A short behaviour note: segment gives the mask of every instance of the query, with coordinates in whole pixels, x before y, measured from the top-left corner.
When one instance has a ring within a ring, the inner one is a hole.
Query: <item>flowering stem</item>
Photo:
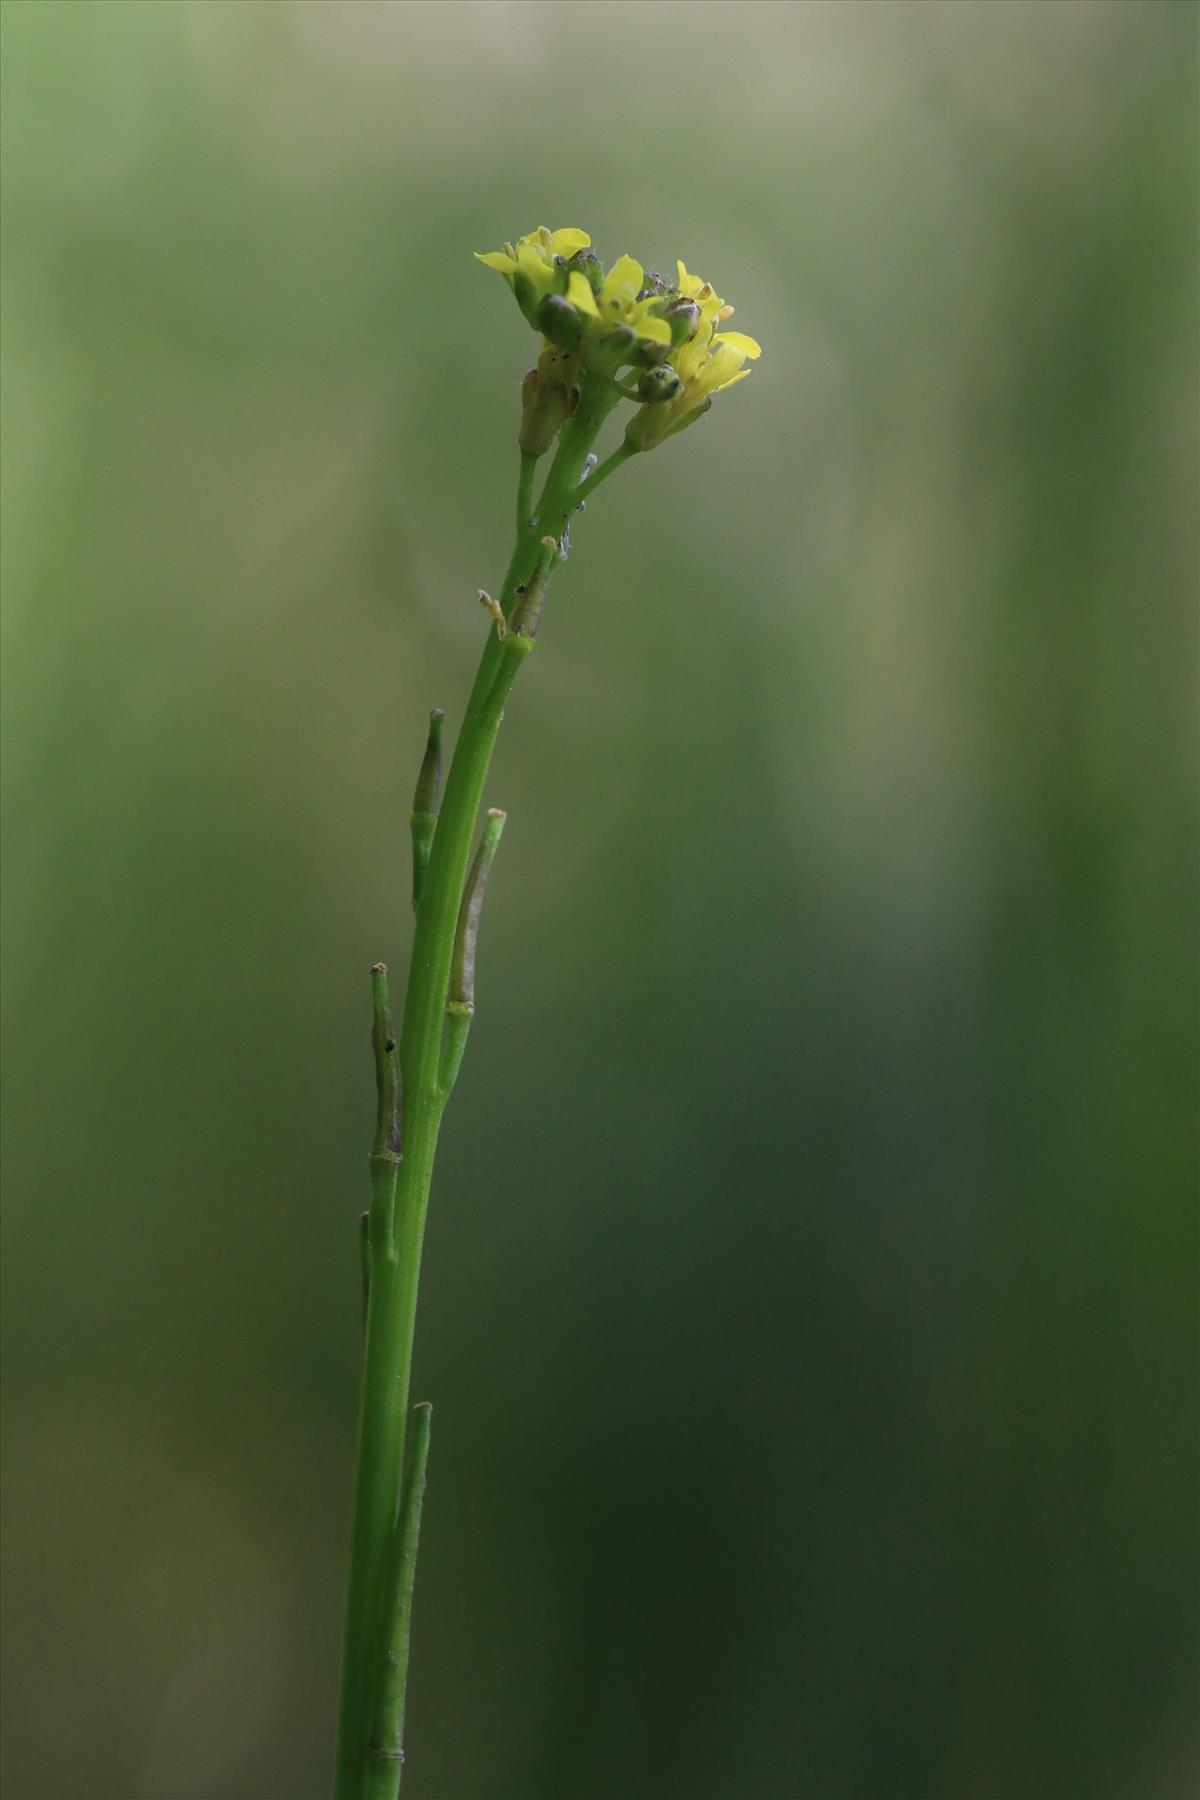
[[[406,1644],[411,1583],[387,1583],[388,1570],[397,1568],[396,1534],[406,1531],[401,1486],[421,1251],[436,1148],[452,1068],[443,1062],[443,1041],[464,888],[482,793],[506,700],[534,637],[490,628],[452,761],[420,886],[398,1059],[402,1085],[400,1149],[373,1156],[372,1199],[368,1225],[369,1273],[334,1800],[372,1800],[372,1748],[379,1749],[399,1790],[404,1679],[386,1659],[400,1636]],[[544,537],[561,544],[568,521],[585,494],[615,465],[613,457],[580,486],[592,444],[618,393],[608,378],[588,374],[582,382],[579,403],[565,426],[532,525],[532,459],[523,458],[518,497],[518,535],[499,604],[509,619],[538,570],[549,577]]]

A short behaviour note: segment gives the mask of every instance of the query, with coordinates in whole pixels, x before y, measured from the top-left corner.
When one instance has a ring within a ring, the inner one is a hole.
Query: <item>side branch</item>
[[[589,473],[576,490],[576,505],[582,505],[595,489],[613,473],[634,455],[638,453],[637,448],[624,439],[621,444],[601,463]]]
[[[381,1662],[377,1679],[376,1700],[369,1754],[369,1800],[396,1800],[400,1787],[404,1756],[403,1741],[406,1688],[410,1643],[413,1595],[431,1430],[432,1405],[423,1401],[412,1410],[413,1442],[393,1543],[388,1573]]]

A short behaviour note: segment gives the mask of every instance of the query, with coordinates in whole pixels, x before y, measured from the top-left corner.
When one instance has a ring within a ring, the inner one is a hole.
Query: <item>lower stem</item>
[[[371,1723],[382,1648],[386,1640],[385,1581],[396,1524],[404,1452],[422,1244],[438,1134],[447,1096],[438,1081],[454,936],[477,817],[505,700],[529,646],[490,630],[449,772],[418,907],[399,1049],[403,1088],[403,1149],[390,1174],[375,1178],[368,1234],[370,1265],[335,1777],[335,1800],[365,1800],[369,1793]],[[560,540],[578,500],[579,484],[596,434],[616,396],[610,381],[585,377],[578,407],[564,428],[539,506],[537,527],[524,517],[500,601],[506,616],[537,565],[543,533]],[[531,486],[523,463],[521,489],[523,508]]]

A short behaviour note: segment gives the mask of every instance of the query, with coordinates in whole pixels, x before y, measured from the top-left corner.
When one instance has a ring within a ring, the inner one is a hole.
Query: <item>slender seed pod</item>
[[[378,962],[372,969],[373,1032],[372,1036],[376,1075],[377,1107],[376,1128],[372,1153],[373,1159],[397,1160],[401,1147],[401,1083],[396,1041],[391,1018],[386,965]]]
[[[487,814],[482,838],[466,881],[455,937],[446,1011],[446,1032],[440,1060],[438,1086],[444,1102],[452,1091],[460,1069],[474,1013],[474,976],[479,923],[489,873],[506,819],[504,811],[492,809]]]
[[[410,820],[413,852],[412,901],[415,909],[419,904],[433,843],[440,803],[442,772],[442,740],[445,715],[441,708],[431,711],[428,738],[416,784]]]
[[[475,968],[479,925],[488,878],[506,820],[506,812],[491,808],[486,817],[483,834],[465,885],[453,951],[448,1002],[454,1009],[469,1013],[474,1009]]]

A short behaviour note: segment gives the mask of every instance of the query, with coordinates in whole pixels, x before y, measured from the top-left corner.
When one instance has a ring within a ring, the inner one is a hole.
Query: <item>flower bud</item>
[[[522,312],[531,324],[536,324],[536,314],[540,299],[539,290],[529,276],[518,267],[512,275],[512,290]]]
[[[603,331],[598,340],[594,340],[588,352],[588,366],[599,373],[612,375],[619,366],[632,360],[637,341],[636,333],[630,326],[620,323]]]
[[[579,314],[569,301],[555,294],[548,294],[543,299],[538,309],[537,324],[544,336],[557,346],[571,351],[577,348],[582,338],[582,321]]]
[[[671,330],[673,346],[677,346],[690,339],[695,334],[701,316],[699,307],[691,299],[679,298],[666,309],[664,316]]]
[[[670,343],[660,343],[645,337],[639,337],[634,354],[634,362],[640,366],[649,368],[662,363],[669,357],[672,347]]]
[[[683,380],[675,369],[661,365],[646,370],[640,377],[637,386],[638,397],[649,404],[673,400],[683,390]]]
[[[650,296],[659,296],[671,292],[671,285],[667,277],[652,269],[644,270],[643,283],[638,295],[638,299],[644,299]]]
[[[591,249],[580,249],[567,262],[567,272],[578,270],[588,282],[594,293],[598,293],[603,284],[605,271],[599,257]]]

